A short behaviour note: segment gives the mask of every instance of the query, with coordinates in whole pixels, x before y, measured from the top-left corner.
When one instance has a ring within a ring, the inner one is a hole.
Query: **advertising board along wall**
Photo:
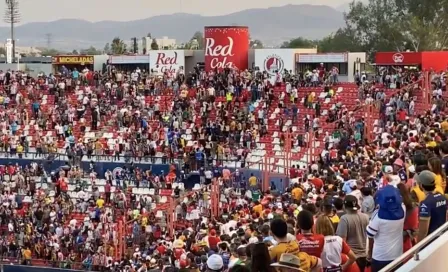
[[[272,84],[274,84],[276,80],[278,73],[283,74],[285,70],[294,72],[295,68],[294,61],[294,49],[256,49],[255,52],[255,66],[259,68],[260,72],[267,72],[267,73]]]
[[[158,75],[162,75],[166,73],[170,75],[174,75],[181,71],[181,72],[185,70],[185,55],[183,50],[155,50],[150,52],[150,69],[151,73]]]

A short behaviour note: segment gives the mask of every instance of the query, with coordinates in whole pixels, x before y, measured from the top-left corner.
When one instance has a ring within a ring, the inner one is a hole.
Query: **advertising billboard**
[[[234,26],[223,27],[222,25],[217,27],[205,27],[204,33],[205,47],[205,67],[206,71],[217,69],[219,71],[228,68],[235,68],[239,70],[244,70],[248,68],[249,37],[249,31],[248,27]]]
[[[52,57],[52,63],[55,64],[72,64],[87,65],[94,64],[94,58],[93,56],[81,55],[77,56],[74,55],[70,56],[56,56]]]
[[[294,49],[256,49],[255,52],[255,66],[258,67],[261,72],[267,72],[271,79],[275,80],[278,71],[281,75],[285,70],[290,71],[291,69],[294,73],[295,68],[294,61]]]
[[[113,56],[109,56],[109,63],[112,64],[149,64],[149,59],[150,61],[149,55],[137,55],[133,56],[129,55],[111,55]]]
[[[319,53],[315,54],[299,54],[298,53],[297,62],[302,63],[347,63],[348,59],[348,53]]]
[[[166,73],[170,75],[175,75],[180,69],[184,70],[185,64],[185,56],[183,50],[155,50],[150,52],[150,69],[151,73],[158,75],[162,75]]]
[[[375,61],[377,65],[420,65],[422,62],[422,53],[420,52],[377,52],[375,57]]]

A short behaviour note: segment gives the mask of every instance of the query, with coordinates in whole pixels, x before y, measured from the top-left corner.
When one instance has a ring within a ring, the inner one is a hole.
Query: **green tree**
[[[125,53],[127,49],[127,47],[123,40],[122,41],[119,37],[115,37],[112,41],[111,46],[111,53],[116,55],[120,55]]]
[[[75,50],[72,50],[71,54],[74,55],[79,55],[79,54],[78,50],[74,49]]]
[[[359,40],[362,47],[366,49],[371,53],[378,51],[401,51],[409,49],[414,51],[435,50],[440,50],[445,49],[448,45],[448,0],[431,0],[422,2],[421,0],[370,0],[365,4],[359,1],[351,3],[349,12],[345,14],[346,28],[351,29]]]
[[[204,49],[204,36],[202,32],[198,31],[196,31],[193,35],[189,42],[183,46],[187,49],[194,49],[199,50]]]
[[[345,52],[349,51],[354,52],[360,52],[365,51],[361,44],[361,42],[355,34],[354,31],[348,28],[343,28],[345,29],[340,29],[319,41],[318,42],[318,51],[323,53],[330,52]]]
[[[152,40],[151,45],[151,49],[154,50],[159,50],[159,47],[155,38],[153,39]]]
[[[41,55],[44,56],[54,56],[62,54],[63,52],[60,51],[55,49],[49,48],[45,48],[41,50]]]
[[[6,57],[6,49],[4,47],[0,47],[0,55],[5,55]]]
[[[103,49],[103,52],[106,54],[110,54],[111,50],[110,44],[108,43],[107,42]]]
[[[298,37],[289,41],[285,41],[282,45],[281,48],[314,48],[317,46],[317,42],[312,40],[307,39],[302,37]]]
[[[262,49],[264,47],[262,42],[261,41],[257,39],[253,40],[251,38],[250,43],[250,48],[255,49]]]
[[[101,51],[96,49],[95,47],[91,46],[90,47],[86,49],[82,49],[80,50],[80,54],[85,55],[101,55],[102,53]]]

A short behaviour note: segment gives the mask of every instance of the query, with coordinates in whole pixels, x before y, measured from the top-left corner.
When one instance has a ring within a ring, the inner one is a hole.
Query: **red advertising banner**
[[[375,61],[377,65],[421,65],[422,63],[422,53],[420,52],[377,52],[375,56]]]
[[[219,26],[217,27],[205,27],[204,33],[205,45],[205,69],[208,71],[215,69],[221,70],[225,68],[236,68],[240,70],[244,70],[248,68],[249,35],[248,27],[233,26],[223,27]]]

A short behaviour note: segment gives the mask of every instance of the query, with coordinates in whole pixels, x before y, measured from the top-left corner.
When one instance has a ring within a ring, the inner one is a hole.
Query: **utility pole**
[[[46,45],[49,50],[51,47],[52,39],[52,35],[51,33],[47,33],[46,36]]]
[[[18,0],[5,0],[6,6],[4,17],[4,22],[10,24],[10,30],[12,45],[12,55],[14,59],[15,57],[15,35],[14,30],[15,24],[16,24],[20,23],[20,19],[19,2]]]

